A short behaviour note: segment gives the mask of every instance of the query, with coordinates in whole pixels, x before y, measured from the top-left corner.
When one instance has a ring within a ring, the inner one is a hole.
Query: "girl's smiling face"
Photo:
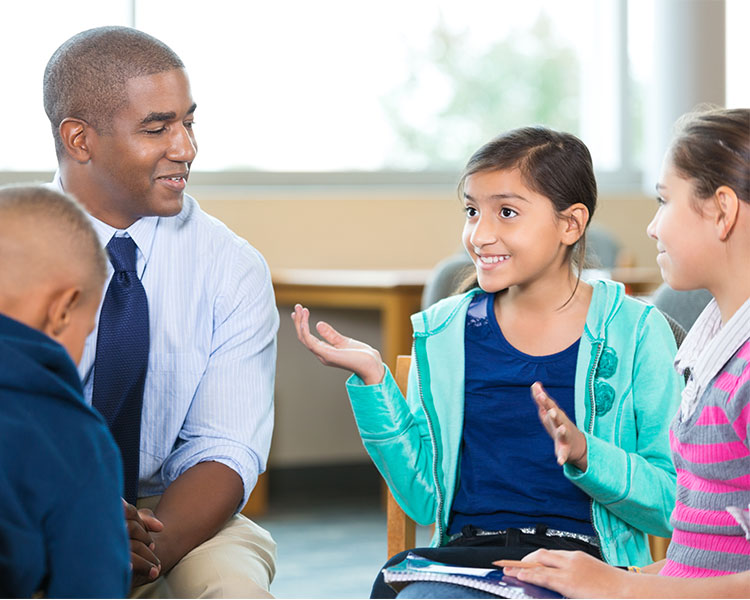
[[[475,265],[480,287],[487,292],[496,292],[515,285],[525,286],[539,280],[549,273],[558,274],[561,268],[569,268],[567,220],[558,215],[549,199],[525,186],[519,169],[478,171],[466,178],[463,190],[466,219],[463,234],[463,242]]]
[[[670,287],[677,290],[687,290],[708,287],[711,277],[711,273],[715,271],[716,254],[710,250],[715,246],[715,236],[710,216],[712,205],[706,201],[704,213],[698,212],[694,205],[695,194],[693,184],[678,173],[668,155],[664,162],[657,187],[659,204],[656,214],[647,228],[647,234],[657,242],[657,261],[663,278]]]

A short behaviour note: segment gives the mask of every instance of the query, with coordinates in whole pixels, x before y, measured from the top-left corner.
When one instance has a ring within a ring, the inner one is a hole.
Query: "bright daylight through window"
[[[4,134],[17,142],[0,148],[0,171],[53,170],[55,161],[49,129],[41,105],[41,76],[47,59],[61,42],[80,29],[105,24],[134,25],[168,43],[186,62],[198,107],[195,126],[201,152],[194,167],[201,171],[457,171],[470,152],[500,130],[535,123],[575,132],[590,146],[599,172],[637,171],[643,117],[642,98],[647,85],[649,53],[652,47],[647,2],[616,0],[530,0],[526,2],[466,0],[360,3],[331,0],[281,2],[277,3],[182,0],[179,10],[163,0],[74,0],[64,3],[35,0],[18,4],[2,20],[19,25],[8,27],[0,40],[2,55],[15,57],[1,66],[5,92],[0,100],[5,115],[11,115]],[[637,42],[628,33],[628,21],[638,23]]]

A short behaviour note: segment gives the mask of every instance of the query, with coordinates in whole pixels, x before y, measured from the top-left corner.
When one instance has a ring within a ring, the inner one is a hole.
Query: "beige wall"
[[[271,267],[322,268],[428,268],[458,248],[462,216],[458,202],[449,190],[429,191],[411,191],[407,189],[364,191],[355,187],[324,192],[309,191],[295,192],[268,189],[245,194],[216,192],[197,196],[204,209],[221,219],[239,234],[246,238],[264,254]]]
[[[459,249],[463,215],[455,193],[450,187],[415,189],[405,187],[385,190],[348,188],[329,191],[295,191],[288,188],[240,191],[227,191],[216,188],[190,189],[205,210],[223,221],[236,232],[247,239],[263,253],[272,268],[430,268],[443,258]],[[603,195],[594,221],[610,230],[623,245],[634,253],[637,265],[654,266],[655,246],[645,235],[645,228],[655,209],[654,200],[636,195]]]
[[[656,267],[656,249],[655,242],[648,237],[645,230],[655,213],[656,209],[655,195],[651,197],[637,194],[604,195],[600,200],[595,216],[594,221],[609,230],[633,256],[637,266]]]

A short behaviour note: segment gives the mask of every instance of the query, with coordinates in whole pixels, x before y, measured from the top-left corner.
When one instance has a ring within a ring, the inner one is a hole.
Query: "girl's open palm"
[[[331,326],[323,321],[317,322],[316,329],[323,339],[319,339],[311,333],[309,325],[309,310],[296,303],[292,315],[298,339],[306,347],[325,365],[332,366],[352,371],[360,377],[366,385],[381,383],[385,371],[380,354],[377,350],[367,344],[342,335]]]
[[[531,387],[531,394],[537,406],[539,418],[550,436],[554,440],[555,452],[559,464],[571,463],[582,471],[587,471],[587,443],[584,435],[550,396],[546,392],[540,382],[535,382]]]

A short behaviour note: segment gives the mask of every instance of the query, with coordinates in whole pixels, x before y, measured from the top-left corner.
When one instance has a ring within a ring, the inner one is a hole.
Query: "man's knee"
[[[169,573],[166,578],[170,596],[176,598],[273,598],[269,590],[270,582],[264,581],[260,583],[254,580],[251,574],[240,572],[240,569],[228,569],[220,567],[211,573],[206,573],[200,578],[192,574],[185,576],[179,573]]]

